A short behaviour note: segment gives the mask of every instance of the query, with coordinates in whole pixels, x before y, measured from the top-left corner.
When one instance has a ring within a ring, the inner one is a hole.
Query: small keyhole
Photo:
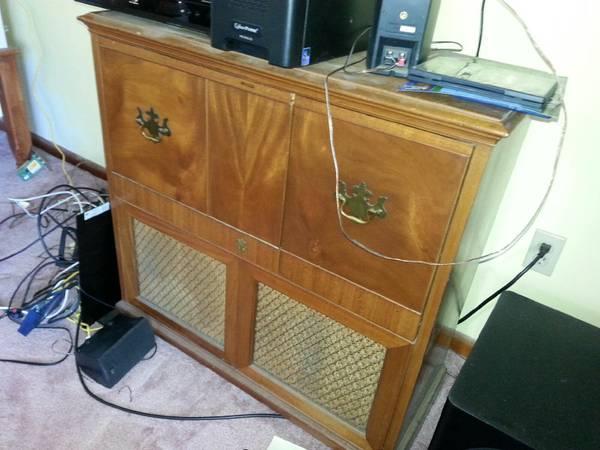
[[[238,250],[240,253],[246,253],[247,249],[247,243],[244,239],[240,238],[236,240],[237,244]]]

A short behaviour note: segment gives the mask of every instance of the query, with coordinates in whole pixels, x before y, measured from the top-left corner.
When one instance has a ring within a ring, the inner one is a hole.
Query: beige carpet
[[[99,404],[84,393],[76,376],[73,356],[60,365],[51,367],[34,367],[0,363],[0,449],[153,449],[262,450],[267,448],[273,437],[277,436],[307,449],[323,449],[327,447],[285,419],[256,419],[220,422],[178,422],[154,420],[126,414]],[[269,412],[268,408],[170,345],[158,338],[158,350],[154,358],[139,364],[110,391],[90,382],[93,390],[109,400],[133,408],[164,414],[199,415]],[[5,199],[10,196],[23,196],[39,194],[64,181],[58,160],[39,152],[48,162],[49,166],[27,183],[18,179],[3,132],[0,136],[0,219],[12,213],[14,208]],[[15,324],[4,318],[0,323],[0,358],[13,358],[46,361],[57,359],[68,347],[63,335],[56,331],[34,331],[26,338],[17,333]],[[35,245],[25,253],[0,264],[0,305],[5,305],[19,280],[40,261],[41,246]],[[37,237],[33,222],[26,220],[0,226],[0,258],[22,247]],[[422,450],[427,448],[446,395],[453,381],[453,376],[446,376],[442,390],[412,448]],[[104,183],[88,174],[69,166],[78,185],[101,187]],[[456,376],[463,360],[453,355],[448,361],[449,373]],[[44,285],[45,281],[42,276],[37,285]]]

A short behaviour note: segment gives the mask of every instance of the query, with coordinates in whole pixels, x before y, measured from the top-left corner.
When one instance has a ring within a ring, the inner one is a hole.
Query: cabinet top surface
[[[491,144],[508,135],[521,119],[521,115],[510,111],[462,101],[441,95],[412,93],[399,93],[398,89],[407,80],[370,74],[347,74],[339,72],[329,79],[332,104],[353,109],[359,109],[369,114],[404,121],[411,125],[456,138]],[[335,59],[303,68],[287,69],[271,65],[267,61],[235,52],[225,52],[211,47],[209,35],[113,11],[102,11],[79,17],[95,34],[153,50],[174,58],[186,60],[205,65],[217,70],[235,70],[237,75],[272,85],[317,100],[324,100],[323,84],[325,75],[343,64],[345,57]]]

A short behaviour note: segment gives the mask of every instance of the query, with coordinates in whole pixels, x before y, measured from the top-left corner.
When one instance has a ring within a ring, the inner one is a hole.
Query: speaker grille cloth
[[[140,298],[168,317],[200,334],[223,349],[224,342],[226,282],[226,265],[193,249],[138,221],[134,221],[135,247],[136,252]]]
[[[296,390],[306,397],[361,431],[365,430],[382,368],[386,351],[385,347],[274,290],[259,283],[258,295],[254,358],[255,365]]]

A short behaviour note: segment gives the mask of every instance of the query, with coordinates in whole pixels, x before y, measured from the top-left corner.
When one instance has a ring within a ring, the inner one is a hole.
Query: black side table
[[[527,449],[544,450],[600,450],[600,329],[511,292],[506,292],[500,298],[454,385],[450,393],[429,449],[434,450],[492,449],[513,450]]]

